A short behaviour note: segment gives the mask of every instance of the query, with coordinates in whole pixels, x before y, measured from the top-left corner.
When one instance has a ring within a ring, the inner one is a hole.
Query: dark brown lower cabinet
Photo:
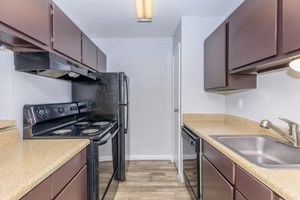
[[[238,166],[236,166],[236,189],[241,192],[242,195],[248,200],[258,200],[256,199],[265,200],[272,200],[273,198],[273,191],[271,190],[267,187],[254,178],[248,173]]]
[[[63,190],[58,196],[55,200],[72,200],[87,200],[87,167],[85,166],[75,177]]]
[[[284,199],[280,197],[276,194],[274,196],[274,200],[284,200]]]
[[[51,184],[50,178],[48,178],[45,180],[37,186],[22,198],[21,200],[49,200],[51,199],[50,194],[50,182]]]
[[[212,146],[206,142],[204,140],[203,142],[203,153],[205,156],[213,165],[233,186],[234,184],[234,170],[235,164],[228,158]]]
[[[203,141],[203,154],[202,159],[203,179],[203,200],[245,200],[284,200],[280,197],[269,188],[263,184],[231,160],[205,141]]]
[[[227,181],[217,170],[207,159],[205,156],[202,157],[203,161],[203,199],[206,200],[221,200],[219,199],[226,200],[233,200],[234,192],[234,190],[230,183],[227,182]]]
[[[79,153],[71,159],[56,171],[45,180],[33,189],[27,194],[20,199],[22,200],[82,200],[87,200],[87,177],[86,154],[86,148]]]
[[[86,163],[86,150],[82,151],[61,167],[55,172],[51,175],[51,199],[55,198],[62,190],[76,175],[84,166]]]
[[[247,200],[239,191],[235,190],[235,200]]]

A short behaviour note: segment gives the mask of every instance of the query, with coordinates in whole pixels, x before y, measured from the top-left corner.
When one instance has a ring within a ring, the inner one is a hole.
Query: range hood
[[[81,67],[55,54],[50,52],[14,52],[14,60],[16,72],[17,71],[25,72],[38,75],[52,78],[68,80],[83,79],[91,79],[96,80],[96,77],[86,68]]]

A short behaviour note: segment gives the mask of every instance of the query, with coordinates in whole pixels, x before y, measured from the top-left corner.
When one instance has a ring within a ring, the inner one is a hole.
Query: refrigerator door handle
[[[126,124],[124,132],[126,135],[128,131],[129,119],[129,93],[128,84],[128,80],[126,76],[125,78],[125,84],[126,90],[125,88],[126,96],[126,105],[127,103],[126,108]]]
[[[124,131],[126,135],[128,131],[129,119],[129,105],[127,105],[126,108],[126,125],[125,130]]]
[[[125,89],[126,101],[125,105],[126,103],[128,106],[129,102],[129,94],[128,83],[129,85],[128,80],[126,76],[124,81],[125,83]]]

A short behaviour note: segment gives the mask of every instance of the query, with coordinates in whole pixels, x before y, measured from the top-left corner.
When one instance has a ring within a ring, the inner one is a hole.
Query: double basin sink
[[[261,167],[268,168],[300,168],[300,149],[278,142],[270,137],[262,136],[224,136],[218,135],[220,136],[210,136],[217,141],[229,148],[249,161]]]

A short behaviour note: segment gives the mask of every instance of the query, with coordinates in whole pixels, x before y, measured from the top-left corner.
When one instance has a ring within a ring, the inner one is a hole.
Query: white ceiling
[[[153,23],[137,23],[135,12],[135,0],[53,0],[86,34],[93,38],[104,37],[172,37],[176,27],[179,22],[181,17],[186,16],[209,17],[226,17],[244,0],[153,0]]]

